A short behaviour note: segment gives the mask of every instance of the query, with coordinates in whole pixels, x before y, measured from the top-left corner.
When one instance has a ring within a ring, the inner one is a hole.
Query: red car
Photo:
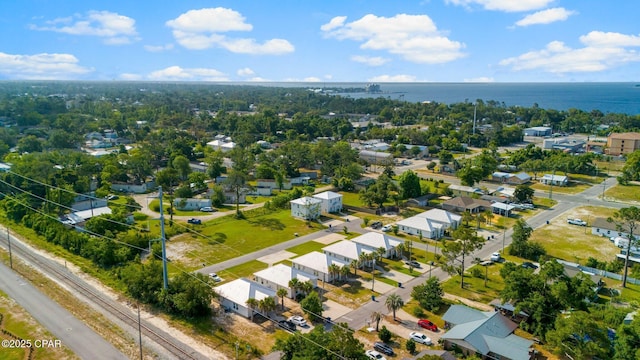
[[[418,321],[418,325],[421,327],[431,331],[437,332],[438,331],[438,327],[435,324],[428,320],[424,319]]]

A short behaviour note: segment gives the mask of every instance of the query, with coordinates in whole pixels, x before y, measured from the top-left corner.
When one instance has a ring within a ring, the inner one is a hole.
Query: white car
[[[392,225],[388,224],[389,225],[384,225],[381,230],[384,232],[387,232],[392,230]]]
[[[419,343],[427,345],[432,345],[432,343],[431,339],[422,333],[418,332],[411,332],[410,335],[410,339],[416,342],[417,343]]]
[[[379,360],[386,360],[386,359],[382,354],[377,351],[373,350],[368,350],[367,349],[366,354],[370,359]]]
[[[305,319],[301,316],[292,316],[288,318],[288,322],[289,321],[297,325],[302,327],[306,327],[307,325],[307,323]]]
[[[215,282],[220,282],[222,281],[222,277],[221,279],[216,273],[209,273],[209,277]]]
[[[496,262],[500,261],[501,257],[500,253],[496,252],[494,252],[493,254],[492,252],[490,259],[491,261]]]
[[[199,209],[202,212],[213,212],[216,210],[212,207],[206,206],[208,207],[203,207]]]
[[[569,223],[569,224],[583,226],[587,226],[587,222],[584,221],[580,219],[571,219],[571,218],[566,221]]]

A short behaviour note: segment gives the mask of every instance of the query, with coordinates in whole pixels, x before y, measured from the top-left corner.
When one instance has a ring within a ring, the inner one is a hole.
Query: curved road
[[[64,346],[68,347],[78,356],[83,359],[90,359],[99,357],[103,359],[127,359],[127,357],[73,315],[45,295],[23,278],[5,265],[0,263],[0,289],[13,299],[28,312],[56,338],[47,340],[61,340]],[[37,339],[24,339],[33,341]]]

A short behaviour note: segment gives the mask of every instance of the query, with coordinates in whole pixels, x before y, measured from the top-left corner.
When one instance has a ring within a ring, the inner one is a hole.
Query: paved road
[[[73,315],[43,294],[26,280],[3,264],[0,264],[0,289],[22,306],[27,311],[43,326],[48,329],[54,338],[49,340],[61,340],[64,346],[68,347],[78,356],[83,359],[92,359],[96,358],[107,359],[127,359],[127,357]],[[33,341],[37,339],[24,339]]]
[[[400,295],[406,302],[411,296],[411,291],[414,286],[421,284],[428,279],[429,275],[436,277],[441,281],[446,280],[451,276],[439,268],[433,268],[431,272],[425,273],[403,284],[403,288],[397,288],[381,296],[376,297],[376,301],[371,301],[333,321],[340,322],[346,322],[353,329],[361,329],[370,318],[372,312],[376,311],[386,315],[388,311],[384,302],[386,297],[393,293]],[[622,203],[603,201],[596,197],[602,192],[602,185],[596,185],[579,194],[573,195],[552,195],[559,202],[553,207],[543,211],[528,219],[527,223],[535,229],[546,225],[550,221],[571,209],[579,206],[590,205],[618,208],[630,205]],[[512,242],[512,229],[507,229],[502,236],[496,236],[495,240],[488,241],[482,249],[467,257],[466,266],[470,266],[475,256],[484,259],[489,258],[491,253],[501,250]],[[615,179],[608,179],[604,186],[609,187],[615,185]],[[423,244],[413,242],[419,247]]]

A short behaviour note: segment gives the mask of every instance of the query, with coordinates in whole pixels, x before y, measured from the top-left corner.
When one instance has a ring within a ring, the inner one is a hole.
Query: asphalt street
[[[54,338],[49,340],[61,340],[63,345],[69,348],[78,356],[83,359],[127,359],[127,357],[73,315],[45,295],[18,274],[0,262],[0,289],[32,315],[35,320],[48,329]],[[37,339],[25,339],[33,342]]]

